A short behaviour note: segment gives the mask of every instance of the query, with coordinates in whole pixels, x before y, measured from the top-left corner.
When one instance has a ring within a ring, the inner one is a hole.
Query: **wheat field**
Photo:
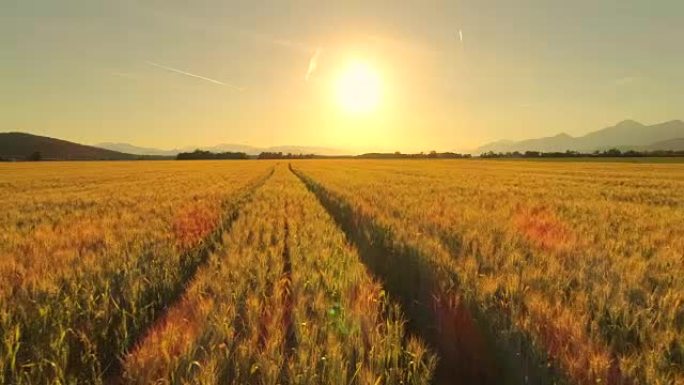
[[[448,384],[684,384],[684,168],[681,164],[469,160],[365,160],[60,162],[1,164],[0,172],[0,384]]]

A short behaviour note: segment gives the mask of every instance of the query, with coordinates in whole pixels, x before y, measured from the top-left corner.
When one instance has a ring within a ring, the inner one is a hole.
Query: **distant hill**
[[[684,137],[678,138],[657,142],[647,146],[643,146],[635,149],[635,150],[646,151],[662,150],[669,151],[680,151],[684,150]]]
[[[498,141],[487,144],[476,149],[475,153],[496,152],[532,151],[553,152],[563,152],[567,150],[586,152],[591,152],[597,150],[604,150],[612,148],[635,148],[647,150],[669,150],[673,143],[669,143],[672,139],[684,138],[684,122],[678,120],[647,126],[632,120],[626,120],[615,125],[578,137],[573,137],[567,134],[563,133],[554,136],[520,141]]]
[[[126,143],[100,143],[95,146],[111,150],[133,154],[142,155],[153,155],[174,156],[182,152],[191,152],[197,149],[214,153],[231,152],[243,152],[249,155],[257,155],[263,152],[302,154],[333,155],[341,155],[345,153],[340,150],[322,147],[300,146],[277,146],[261,148],[247,145],[233,144],[222,144],[211,146],[187,146],[177,149],[165,150],[153,148],[140,147]]]
[[[259,151],[262,152],[264,151],[269,152],[279,152],[297,154],[305,154],[328,155],[344,155],[349,153],[342,150],[330,148],[322,147],[305,146],[287,145],[279,146],[269,147]]]
[[[17,132],[10,132],[8,133],[0,133],[0,157],[7,159],[25,160],[34,153],[39,152],[42,159],[49,160],[120,160],[135,159],[139,156],[75,143],[63,140],[47,137]]]
[[[140,155],[172,156],[174,156],[183,151],[179,150],[162,150],[154,148],[139,147],[126,143],[116,143],[106,142],[104,143],[100,143],[93,145],[96,147],[129,154]]]

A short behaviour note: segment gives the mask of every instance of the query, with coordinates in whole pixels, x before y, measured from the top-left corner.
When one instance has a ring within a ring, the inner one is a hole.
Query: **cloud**
[[[216,84],[224,86],[240,91],[244,90],[244,87],[237,86],[214,79],[184,71],[179,69],[160,64],[155,62],[147,61],[146,64],[172,72],[199,79],[207,81]]]
[[[308,68],[305,77],[305,81],[308,81],[313,74],[316,70],[318,66],[318,60],[321,53],[321,48],[317,48],[311,58],[310,57]]]
[[[459,29],[458,32],[460,42],[463,43],[463,33],[461,29]]]

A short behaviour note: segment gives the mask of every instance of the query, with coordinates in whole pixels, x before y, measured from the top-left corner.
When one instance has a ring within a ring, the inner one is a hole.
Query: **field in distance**
[[[62,162],[0,164],[0,384],[147,384],[151,383],[252,384],[675,384],[684,383],[684,171],[682,164],[473,160],[377,160]]]

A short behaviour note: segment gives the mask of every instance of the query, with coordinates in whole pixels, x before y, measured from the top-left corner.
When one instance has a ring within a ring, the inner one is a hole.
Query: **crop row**
[[[0,296],[0,384],[51,384],[99,383],[120,370],[120,360],[139,337],[179,295],[214,245],[213,237],[231,223],[238,207],[267,176],[271,165],[242,163],[227,167],[219,163],[208,163],[204,169],[164,162],[107,164],[63,163],[40,165],[20,165],[3,171],[0,199],[0,276],[3,283]]]
[[[556,164],[529,162],[293,162],[293,167],[348,229],[362,229],[359,234],[400,259],[385,269],[390,261],[370,262],[405,301],[419,304],[422,311],[406,309],[408,314],[427,314],[419,328],[436,331],[438,351],[444,354],[449,348],[438,343],[449,338],[464,346],[461,355],[484,362],[482,356],[495,357],[492,373],[501,373],[511,383],[567,381],[580,384],[610,383],[672,384],[684,382],[684,226],[684,173],[675,165],[624,165],[581,163]],[[470,319],[482,341],[463,345],[463,338],[451,328],[463,324],[463,319]]]
[[[255,194],[254,198],[242,208],[230,231],[224,232],[220,247],[212,253],[207,264],[201,268],[180,302],[159,322],[126,359],[123,382],[142,384],[155,383],[248,384],[429,384],[435,360],[419,340],[406,335],[399,308],[392,304],[378,283],[370,277],[355,251],[347,242],[344,235],[316,199],[286,167],[280,165],[274,174]]]

